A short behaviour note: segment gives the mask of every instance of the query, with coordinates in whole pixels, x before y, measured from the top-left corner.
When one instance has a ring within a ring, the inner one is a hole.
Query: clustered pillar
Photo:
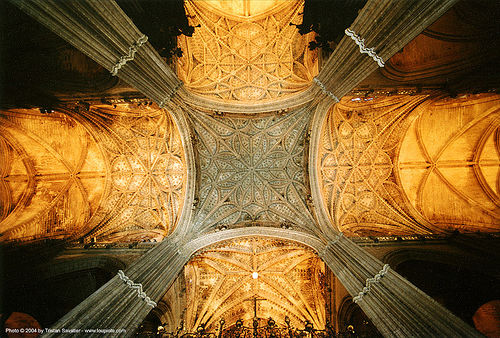
[[[162,107],[167,104],[170,99],[182,83],[149,42],[147,36],[141,33],[116,2],[111,0],[101,1],[82,0],[76,1],[44,0],[12,0],[12,3],[44,25],[105,68],[109,70],[111,74],[116,75],[154,101]]]
[[[53,333],[46,334],[46,336],[60,337],[64,329],[81,329],[81,334],[87,336],[97,335],[102,337],[104,332],[112,336],[114,332],[121,337],[133,336],[140,324],[178,276],[189,259],[189,254],[179,249],[182,245],[171,239],[164,241],[143,255],[139,260],[124,271],[118,274],[93,294],[63,317],[52,326]],[[85,332],[86,329],[98,329],[102,332]]]
[[[397,273],[350,240],[340,233],[331,240],[319,254],[325,262],[351,295],[353,299],[363,310],[382,334],[387,337],[482,337],[479,333],[450,312]]]
[[[448,10],[458,0],[407,0],[403,1],[387,0],[368,0],[351,26],[346,28],[345,35],[323,66],[315,81],[321,91],[336,101],[345,95],[375,70],[379,67],[383,67],[384,63]]]

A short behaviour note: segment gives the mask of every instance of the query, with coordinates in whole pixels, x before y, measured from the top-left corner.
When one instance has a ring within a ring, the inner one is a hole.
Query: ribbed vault
[[[256,222],[273,226],[297,226],[308,230],[314,222],[306,200],[307,187],[305,168],[305,136],[310,117],[306,108],[284,114],[245,118],[227,116],[221,117],[200,112],[193,112],[189,118],[196,133],[195,147],[199,161],[199,199],[193,222],[194,228],[198,230],[230,225]]]
[[[299,34],[296,28],[289,24],[300,24],[304,1],[288,1],[260,2],[238,1],[229,3],[224,1],[185,1],[185,7],[192,26],[199,26],[192,37],[179,37],[178,44],[185,54],[177,61],[177,72],[179,77],[190,91],[202,96],[219,101],[238,101],[246,103],[258,101],[268,101],[289,96],[303,91],[310,86],[312,79],[318,72],[318,57],[316,51],[311,51],[307,48],[308,44],[314,37],[313,33],[303,36]]]
[[[186,180],[186,168],[183,148],[178,128],[169,113],[149,105],[118,103],[113,105],[93,105],[85,108],[75,107],[44,115],[37,109],[2,111],[0,115],[0,175],[0,227],[3,241],[47,238],[82,239],[106,242],[125,242],[145,240],[161,240],[175,229],[184,203]]]
[[[348,236],[377,236],[440,233],[456,229],[470,231],[498,231],[498,188],[499,176],[498,140],[499,96],[483,94],[453,99],[433,99],[426,95],[379,97],[375,96],[345,97],[326,113],[319,145],[318,161],[323,203],[333,224]]]
[[[385,335],[474,336],[471,329],[387,266],[346,237],[439,233],[453,229],[498,231],[498,138],[498,94],[469,106],[459,99],[427,105],[429,98],[420,87],[426,75],[413,66],[402,70],[420,84],[411,95],[347,96],[363,80],[406,45],[454,4],[454,0],[397,1],[369,0],[318,74],[319,56],[306,48],[310,37],[299,36],[294,26],[302,9],[302,1],[283,1],[255,13],[243,0],[243,12],[206,11],[203,2],[185,1],[192,25],[199,26],[193,37],[178,40],[186,55],[176,61],[178,79],[141,32],[114,1],[45,2],[41,0],[11,1],[161,107],[185,114],[189,123],[177,125],[169,114],[153,105],[120,108],[79,102],[79,98],[45,119],[35,114],[1,114],[0,209],[2,240],[56,237],[110,242],[164,239],[178,226],[181,210],[193,209],[193,217],[186,217],[181,231],[155,247],[117,276],[54,325],[61,328],[80,327],[125,328],[129,336],[190,259],[192,246],[209,238],[202,248],[238,230],[253,228],[254,234],[278,230],[320,242],[315,248],[348,291]],[[321,281],[324,266],[310,250],[278,239],[240,239],[203,250],[185,269],[190,296],[189,329],[226,317],[230,326],[239,317],[249,320],[252,297],[257,311],[280,319],[286,313],[297,327],[305,319],[322,328],[325,320]],[[325,118],[310,131],[319,142],[309,149],[308,132],[313,111]],[[307,168],[308,153],[315,155],[314,179],[309,182]],[[328,219],[317,222],[312,205],[325,208]],[[393,84],[374,82],[360,88],[387,88]],[[448,78],[443,75],[440,89],[448,90]],[[232,115],[227,112],[242,113],[246,106],[253,115]],[[309,185],[321,191],[310,199]],[[183,153],[193,142],[194,156]],[[91,94],[83,100],[108,99]]]
[[[479,231],[496,232],[500,230],[500,150],[499,146],[500,124],[500,99],[498,95],[481,94],[455,99],[446,99],[432,100],[417,110],[417,114],[401,142],[398,161],[398,175],[410,205],[426,219],[444,230],[457,230],[470,232]]]
[[[325,267],[322,261],[309,249],[299,244],[283,240],[253,237],[251,238],[242,238],[220,243],[204,249],[193,258],[185,268],[185,275],[187,295],[186,329],[194,331],[199,325],[204,324],[210,330],[215,330],[221,317],[225,319],[226,327],[233,325],[239,319],[243,319],[246,325],[250,326],[256,309],[257,316],[262,321],[261,326],[270,317],[283,324],[285,315],[289,317],[294,327],[301,327],[307,319],[318,328],[323,328],[325,324]]]
[[[186,168],[183,148],[178,128],[168,112],[148,105],[121,104],[115,108],[104,105],[92,107],[92,111],[84,114],[91,119],[101,138],[109,163],[109,176],[110,183],[107,198],[99,210],[99,217],[87,236],[97,237],[101,241],[120,241],[155,240],[160,241],[174,230],[183,206],[186,181]]]
[[[82,235],[86,230],[88,223],[95,215],[104,195],[106,168],[104,156],[97,142],[83,126],[75,120],[59,112],[53,112],[49,115],[42,115],[38,109],[14,109],[0,112],[0,230],[2,241],[20,240],[24,241],[45,238],[64,239]]]

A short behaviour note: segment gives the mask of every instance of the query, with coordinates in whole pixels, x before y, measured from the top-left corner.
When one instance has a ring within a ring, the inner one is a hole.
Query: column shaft
[[[111,329],[118,330],[125,329],[126,333],[120,332],[115,335],[122,337],[133,336],[139,325],[154,306],[148,304],[143,297],[140,297],[138,290],[138,283],[145,296],[149,297],[153,302],[158,302],[168,288],[175,280],[189,259],[179,248],[177,242],[166,240],[146,253],[139,261],[123,272],[132,285],[129,285],[117,275],[53,325],[51,329],[81,329],[84,336],[101,335],[104,333],[85,333],[85,329]],[[60,337],[59,333],[47,334],[48,337],[55,336]],[[114,333],[108,333],[110,337]]]
[[[146,36],[142,34],[114,0],[98,1],[87,0],[71,1],[47,0],[12,0],[12,3],[28,14],[108,70],[162,106],[167,102],[181,84],[179,79],[147,40]]]
[[[349,29],[362,39],[366,49],[371,49],[384,62],[400,50],[420,33],[448,10],[458,0],[407,0],[403,1],[385,0],[369,0]],[[360,47],[352,37],[345,35],[335,49],[318,74],[317,79],[322,85],[324,93],[330,92],[339,99],[346,94],[380,66],[367,52],[361,54]]]
[[[359,305],[383,335],[389,337],[428,337],[432,336],[455,337],[481,337],[480,334],[397,273],[351,241],[343,236],[338,236],[319,254],[352,296],[354,301]]]

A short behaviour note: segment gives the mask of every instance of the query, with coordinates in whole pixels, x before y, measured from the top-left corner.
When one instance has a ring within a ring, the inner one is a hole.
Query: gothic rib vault
[[[263,2],[264,8],[249,8],[245,11],[233,13],[233,9],[222,2],[205,2],[185,1],[185,7],[192,26],[199,26],[192,37],[179,37],[178,44],[186,53],[177,61],[177,74],[191,92],[220,101],[238,101],[248,103],[259,101],[268,101],[292,95],[307,89],[312,79],[318,73],[318,60],[317,51],[311,51],[306,47],[314,37],[312,33],[302,36],[293,25],[301,22],[300,14],[303,9],[303,3],[299,1],[289,1]]]
[[[438,98],[427,95],[376,97],[368,97],[368,104],[363,102],[366,98],[348,96],[324,114],[325,120],[319,141],[318,170],[324,205],[332,222],[339,230],[352,235],[408,235],[438,233],[456,230],[494,231],[498,222],[498,153],[494,139],[498,128],[499,107],[497,95],[484,94],[468,96],[467,100]],[[447,121],[447,132],[442,132],[443,120]]]
[[[151,240],[160,241],[174,230],[183,205],[186,176],[185,160],[178,128],[170,115],[149,106],[136,108],[133,116],[128,105],[122,105],[124,113],[117,109],[104,106],[96,106],[92,117],[107,138],[104,148],[106,152],[110,170],[109,179],[112,183],[105,203],[99,213],[103,216],[94,224],[99,224],[86,236],[94,236],[103,241],[120,241],[120,235],[130,240]]]
[[[290,17],[296,18],[301,1],[265,10],[269,17],[228,19],[218,13],[206,18],[192,6],[193,23],[203,23],[199,34],[182,41],[188,53],[179,61],[178,76],[185,81],[184,86],[173,86],[163,101],[171,99],[169,105],[162,109],[141,99],[134,104],[112,106],[94,102],[88,109],[69,105],[47,118],[38,112],[1,112],[2,135],[14,135],[0,138],[0,147],[4,152],[0,166],[1,221],[2,241],[51,237],[115,242],[165,239],[157,248],[169,248],[168,256],[152,250],[147,258],[130,269],[130,277],[158,298],[166,291],[151,268],[167,266],[166,257],[182,267],[192,253],[182,247],[189,240],[234,230],[277,228],[284,232],[291,230],[315,236],[325,247],[314,249],[342,275],[346,270],[353,275],[349,291],[354,295],[364,289],[366,279],[379,275],[382,268],[376,260],[338,267],[334,255],[350,264],[357,259],[342,238],[330,236],[342,230],[347,237],[407,235],[449,232],[454,229],[498,232],[499,165],[498,152],[499,98],[497,94],[470,95],[463,100],[435,98],[427,92],[414,95],[373,94],[346,96],[337,104],[321,93],[312,80],[317,70],[317,56],[306,49],[307,39],[288,33]],[[186,266],[186,277],[196,281],[188,293],[193,297],[198,290],[207,299],[191,306],[189,316],[191,330],[201,323],[214,324],[215,318],[223,313],[234,323],[243,308],[239,302],[253,296],[267,298],[266,313],[289,313],[296,324],[307,319],[322,327],[325,315],[318,308],[319,296],[306,295],[306,285],[319,289],[319,280],[310,280],[293,269],[325,270],[317,255],[299,244],[278,240],[260,239],[264,249],[256,250],[257,240],[227,242],[207,249]],[[215,110],[232,100],[251,105],[254,112],[268,102],[283,97],[290,98],[291,104],[278,111],[263,110],[258,114]],[[53,135],[49,142],[41,142],[48,132],[36,128],[49,124],[44,118],[66,122],[70,126],[59,133],[78,135],[72,139],[83,140],[71,154],[64,142],[68,135]],[[39,156],[75,159],[75,164],[62,161],[45,174]],[[274,254],[274,248],[282,248],[285,258],[278,257],[267,267],[247,260]],[[214,109],[178,99],[186,90],[203,97]],[[261,42],[263,27],[271,23],[285,32]],[[261,269],[264,287],[257,291],[249,276],[252,269]],[[285,260],[296,254],[306,261],[282,270]],[[48,155],[29,154],[28,148],[38,142]],[[246,293],[239,295],[233,293],[239,273]],[[19,131],[24,118],[29,124],[31,140]],[[94,178],[103,189],[92,191],[84,184]],[[305,282],[297,289],[291,285],[289,273]],[[36,219],[42,229],[27,226],[24,216]],[[64,232],[44,226],[59,222]],[[222,306],[225,299],[232,299],[233,308]],[[278,311],[277,306],[284,303],[290,305],[289,309]],[[209,302],[217,300],[220,310],[212,309]],[[81,214],[71,214],[81,205],[85,206]],[[444,120],[450,133],[440,132]],[[320,221],[320,213],[327,215],[329,222]],[[195,280],[196,273],[204,274],[205,280]],[[248,55],[233,51],[243,46]],[[69,195],[75,205],[64,204]],[[427,203],[427,195],[440,203]],[[172,283],[174,272],[169,272],[168,283]],[[223,255],[232,250],[236,252],[229,258]],[[120,299],[122,306],[132,298]],[[222,42],[235,44],[231,49]],[[23,155],[23,164],[15,158]],[[303,93],[315,94],[304,99]],[[90,153],[94,160],[86,162]],[[181,216],[192,213],[180,222]]]
[[[222,317],[229,326],[241,318],[246,326],[250,326],[255,314],[259,318],[273,317],[281,321],[285,315],[289,317],[294,327],[300,327],[304,319],[310,321],[316,328],[325,326],[325,267],[321,260],[308,248],[291,242],[273,239],[251,238],[244,238],[216,244],[205,249],[187,264],[185,271],[187,308],[185,326],[193,330],[201,325],[205,325],[208,331],[215,331]],[[253,273],[258,273],[254,278]]]
[[[2,224],[3,240],[30,240],[42,237],[58,239],[94,239],[105,242],[151,240],[160,241],[174,230],[183,204],[186,179],[184,154],[178,130],[170,115],[151,107],[135,107],[121,103],[118,108],[102,105],[93,107],[92,111],[67,112],[66,116],[56,114],[48,118],[33,109],[21,111],[15,110],[3,112],[2,134],[9,138],[2,138],[6,159],[2,161],[4,198]],[[54,134],[51,129],[57,128],[64,121],[65,128]]]
[[[198,207],[193,219],[193,227],[196,231],[239,224],[240,226],[256,224],[276,226],[295,226],[307,230],[315,221],[309,210],[306,199],[307,185],[305,170],[305,139],[309,116],[306,108],[278,116],[250,117],[210,116],[202,112],[192,112],[189,117],[196,133],[195,147],[199,157],[199,182]]]

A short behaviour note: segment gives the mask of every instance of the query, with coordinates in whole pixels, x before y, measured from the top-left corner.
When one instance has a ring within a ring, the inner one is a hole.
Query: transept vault
[[[495,28],[490,21],[478,19],[488,10],[473,10],[467,1],[418,0],[414,1],[368,0],[329,51],[308,48],[317,36],[314,32],[300,34],[297,27],[305,16],[307,1],[182,1],[193,34],[176,37],[181,52],[167,59],[159,54],[134,15],[149,15],[141,1],[78,1],[12,0],[12,11],[49,29],[38,34],[54,45],[54,84],[61,88],[53,105],[3,102],[0,112],[0,240],[3,246],[16,250],[53,241],[65,247],[51,261],[34,263],[47,279],[84,270],[96,286],[58,317],[47,321],[54,331],[44,334],[58,336],[62,328],[120,330],[120,336],[157,333],[160,327],[169,332],[219,331],[238,326],[264,325],[271,318],[296,330],[308,323],[317,329],[340,333],[357,317],[374,333],[385,336],[480,336],[481,328],[434,300],[396,270],[403,256],[449,261],[465,255],[470,268],[499,277],[483,248],[445,247],[444,240],[466,233],[497,241],[500,228],[500,98],[494,61],[498,61],[498,49],[481,40]],[[472,66],[491,77],[478,81],[469,73]],[[13,285],[25,278],[21,272],[8,281]],[[103,267],[112,272],[109,276],[91,271]],[[409,248],[391,250],[404,242]]]
[[[196,133],[195,146],[199,159],[200,190],[198,195],[199,205],[193,219],[193,229],[201,230],[237,224],[242,225],[256,223],[274,226],[293,226],[308,229],[314,220],[309,210],[306,199],[305,146],[305,137],[310,118],[307,109],[300,109],[294,112],[289,112],[281,116],[271,115],[260,117],[225,117],[209,116],[202,112],[193,112],[189,117]]]

